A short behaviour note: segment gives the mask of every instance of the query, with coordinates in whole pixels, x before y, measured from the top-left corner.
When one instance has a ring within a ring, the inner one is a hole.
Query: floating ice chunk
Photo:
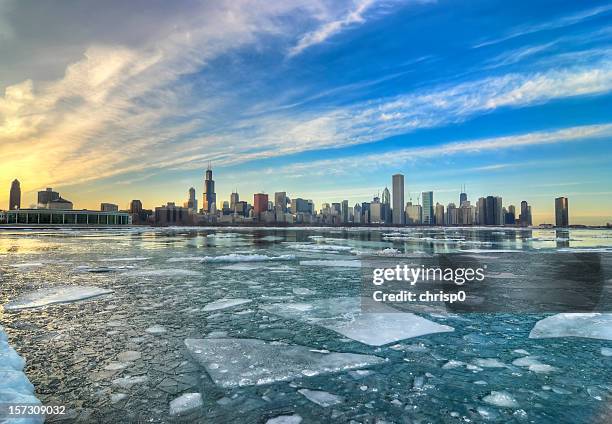
[[[612,348],[601,347],[601,355],[608,357],[612,356]]]
[[[289,248],[298,250],[303,251],[329,251],[334,252],[345,251],[349,251],[353,249],[351,246],[336,245],[324,244],[287,244],[286,246]]]
[[[104,369],[110,371],[114,371],[124,369],[128,367],[129,365],[128,363],[122,362],[110,362],[109,364],[104,367]]]
[[[127,394],[121,393],[114,393],[112,394],[111,395],[111,403],[113,404],[117,403],[126,398],[127,398]]]
[[[295,260],[295,255],[290,255],[270,256],[258,254],[240,254],[232,253],[232,254],[217,256],[191,257],[177,257],[168,259],[168,262],[177,262],[194,261],[206,263],[230,263],[253,262],[280,261]]]
[[[525,367],[534,372],[539,373],[547,373],[551,372],[556,371],[556,368],[550,365],[544,364],[540,362],[537,356],[525,356],[527,357],[518,358],[511,363],[516,366]]]
[[[557,370],[556,368],[552,366],[547,364],[543,364],[539,363],[540,364],[533,364],[528,367],[529,370],[538,373],[548,373],[553,372]]]
[[[139,270],[126,272],[121,275],[132,278],[139,277],[168,277],[172,278],[191,277],[202,276],[202,273],[197,271],[181,269],[150,269],[146,270]]]
[[[240,298],[232,299],[228,298],[224,298],[207,304],[203,309],[203,311],[212,311],[230,308],[236,306],[249,303],[253,300]]]
[[[141,261],[145,261],[151,259],[148,257],[126,257],[122,258],[109,258],[99,260],[102,262],[130,262]]]
[[[521,355],[529,355],[529,352],[523,349],[517,349],[513,350],[513,354],[514,353]]]
[[[537,356],[525,356],[527,357],[522,357],[514,360],[512,363],[513,365],[521,367],[528,367],[535,364],[541,364],[541,362],[539,361]]]
[[[325,391],[312,390],[308,389],[301,389],[297,391],[304,396],[309,400],[323,407],[328,407],[337,404],[342,403],[343,399],[342,397],[333,394]]]
[[[0,369],[0,389],[0,393],[9,390],[13,390],[22,393],[28,393],[33,394],[34,390],[34,387],[28,379],[26,375],[22,371],[8,370],[9,369],[4,370]],[[0,364],[0,368],[3,366]]]
[[[300,265],[305,266],[321,266],[330,267],[357,268],[361,267],[361,261],[355,260],[308,260],[304,261],[300,261]]]
[[[316,292],[307,288],[293,288],[293,290],[292,290],[295,295],[312,295],[316,293]]]
[[[118,354],[117,359],[122,362],[132,362],[141,358],[141,353],[137,351],[125,351]]]
[[[359,298],[332,298],[315,301],[311,304],[297,303],[287,303],[267,305],[262,308],[268,312],[292,319],[296,319],[321,326],[339,333],[344,336],[372,346],[379,346],[405,339],[433,333],[455,331],[452,327],[441,325],[411,313],[400,313],[390,308],[386,312],[366,313],[361,312]]]
[[[156,335],[158,334],[162,334],[166,332],[166,330],[163,326],[159,325],[154,325],[150,327],[146,329],[145,328],[145,332]]]
[[[489,404],[500,407],[509,408],[518,408],[519,406],[518,402],[512,397],[512,395],[507,392],[503,391],[492,391],[491,393],[483,398],[483,401]]]
[[[464,362],[455,360],[450,360],[442,366],[442,369],[451,369],[461,367],[466,365]]]
[[[4,305],[4,309],[8,311],[14,311],[32,308],[37,308],[49,305],[63,303],[68,303],[87,299],[111,293],[114,291],[92,286],[74,286],[56,286],[40,289],[23,295],[16,299],[11,301]]]
[[[202,407],[203,403],[201,393],[186,393],[176,398],[170,402],[170,415],[173,416],[187,414],[197,409]]]
[[[212,233],[205,236],[208,238],[219,238],[217,239],[226,238],[235,238],[240,237],[243,235],[239,233]]]
[[[302,417],[296,414],[292,415],[283,415],[272,418],[267,420],[265,424],[300,424],[302,421]]]
[[[44,265],[43,264],[42,262],[30,262],[28,263],[22,263],[12,264],[9,266],[16,268],[22,269],[31,268],[36,268]]]
[[[493,358],[478,358],[473,361],[474,364],[481,367],[486,368],[505,368],[506,364],[503,363],[497,359]]]
[[[112,383],[113,385],[121,388],[128,389],[134,385],[145,383],[149,379],[145,376],[128,376],[113,380]]]
[[[278,381],[285,381],[306,376],[313,376],[364,367],[384,362],[384,359],[376,356],[359,354],[333,352],[328,354],[313,352],[307,346],[293,345],[288,345],[277,342],[271,342],[255,339],[220,338],[220,339],[208,338],[204,339],[185,339],[185,345],[191,354],[207,371],[216,384],[226,388],[240,386],[268,384]]]
[[[4,341],[0,341],[0,370],[9,370],[19,371],[23,370],[25,364],[25,360],[19,356],[13,348],[9,346],[8,342]]]
[[[546,318],[542,320],[538,321],[530,333],[529,338],[571,337],[582,337],[608,340],[612,340],[612,313],[561,313]]]

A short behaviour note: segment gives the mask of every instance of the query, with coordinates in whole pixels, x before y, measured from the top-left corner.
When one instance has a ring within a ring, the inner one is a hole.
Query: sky
[[[465,186],[470,200],[489,195],[502,196],[504,205],[530,202],[535,224],[554,222],[554,197],[569,197],[570,223],[597,225],[612,221],[612,4],[608,2],[526,1],[303,0],[276,2],[243,0],[197,1],[134,0],[130,1],[50,0],[46,1],[4,0],[0,2],[0,208],[7,208],[11,180],[21,181],[23,208],[35,203],[37,191],[51,186],[79,208],[98,209],[101,202],[116,203],[126,209],[131,199],[141,199],[147,208],[186,200],[189,187],[195,187],[201,201],[204,169],[211,163],[219,204],[234,190],[251,203],[255,192],[287,191],[289,197],[313,199],[316,205],[347,199],[352,204],[369,200],[391,184],[391,174],[405,174],[406,201],[418,202],[422,191],[434,191],[434,203],[458,203],[461,186]]]

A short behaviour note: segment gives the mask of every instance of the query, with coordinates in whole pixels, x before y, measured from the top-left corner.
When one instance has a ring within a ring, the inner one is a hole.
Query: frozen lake
[[[496,252],[530,251],[536,255],[554,252],[594,252],[607,259],[612,255],[612,230],[550,230],[462,228],[338,229],[297,228],[293,229],[133,228],[117,230],[0,230],[0,321],[14,349],[26,360],[25,371],[43,405],[66,405],[69,420],[115,422],[139,419],[154,422],[194,421],[207,422],[300,422],[491,423],[602,423],[612,412],[612,314],[555,315],[545,314],[360,314],[360,260],[364,255],[416,253],[429,256],[457,252],[493,257]],[[516,280],[529,281],[530,263],[516,263]]]

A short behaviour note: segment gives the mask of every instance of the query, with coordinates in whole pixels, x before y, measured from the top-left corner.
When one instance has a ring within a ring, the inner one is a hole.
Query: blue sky
[[[491,194],[503,196],[505,204],[532,203],[535,223],[552,222],[554,196],[569,196],[572,223],[598,224],[612,221],[612,28],[612,4],[604,2],[389,1],[357,0],[348,2],[304,1],[276,3],[248,1],[214,2],[51,2],[7,1],[0,6],[0,93],[0,182],[8,189],[0,197],[4,205],[11,179],[20,178],[27,202],[34,202],[34,191],[51,184],[80,207],[96,207],[101,201],[125,204],[138,197],[150,208],[168,201],[183,202],[190,185],[201,193],[203,171],[209,161],[213,164],[219,199],[227,199],[234,188],[249,200],[254,192],[288,191],[289,196],[311,198],[316,204],[347,199],[352,203],[366,201],[389,185],[392,173],[405,173],[406,200],[425,190],[434,190],[434,202],[457,202],[461,185],[465,183],[470,200]]]

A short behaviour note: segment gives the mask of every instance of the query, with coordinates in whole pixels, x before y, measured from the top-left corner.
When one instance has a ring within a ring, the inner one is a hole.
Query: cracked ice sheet
[[[74,286],[57,286],[39,289],[35,291],[25,294],[5,304],[3,308],[7,311],[15,311],[24,309],[37,308],[53,304],[68,303],[87,299],[111,293],[114,291],[92,286]]]
[[[386,360],[377,356],[360,354],[333,352],[329,353],[315,352],[309,347],[298,345],[290,345],[278,342],[269,342],[257,339],[214,338],[204,339],[186,339],[185,344],[192,357],[205,368],[213,380],[218,386],[226,388],[241,386],[269,384],[274,382],[290,380],[296,378],[307,377],[365,367],[381,363]]]
[[[560,313],[541,320],[537,322],[529,334],[529,338],[577,337],[612,340],[612,313]]]
[[[238,298],[234,299],[228,298],[223,298],[216,301],[206,304],[202,311],[212,311],[230,308],[236,306],[252,302],[250,299]]]
[[[418,336],[429,334],[454,331],[453,327],[442,325],[410,313],[401,313],[389,308],[389,312],[361,313],[360,299],[347,297],[317,300],[311,303],[280,303],[268,305],[262,307],[265,311],[290,319],[295,319],[320,326],[339,333],[344,336],[371,346],[379,346]]]

